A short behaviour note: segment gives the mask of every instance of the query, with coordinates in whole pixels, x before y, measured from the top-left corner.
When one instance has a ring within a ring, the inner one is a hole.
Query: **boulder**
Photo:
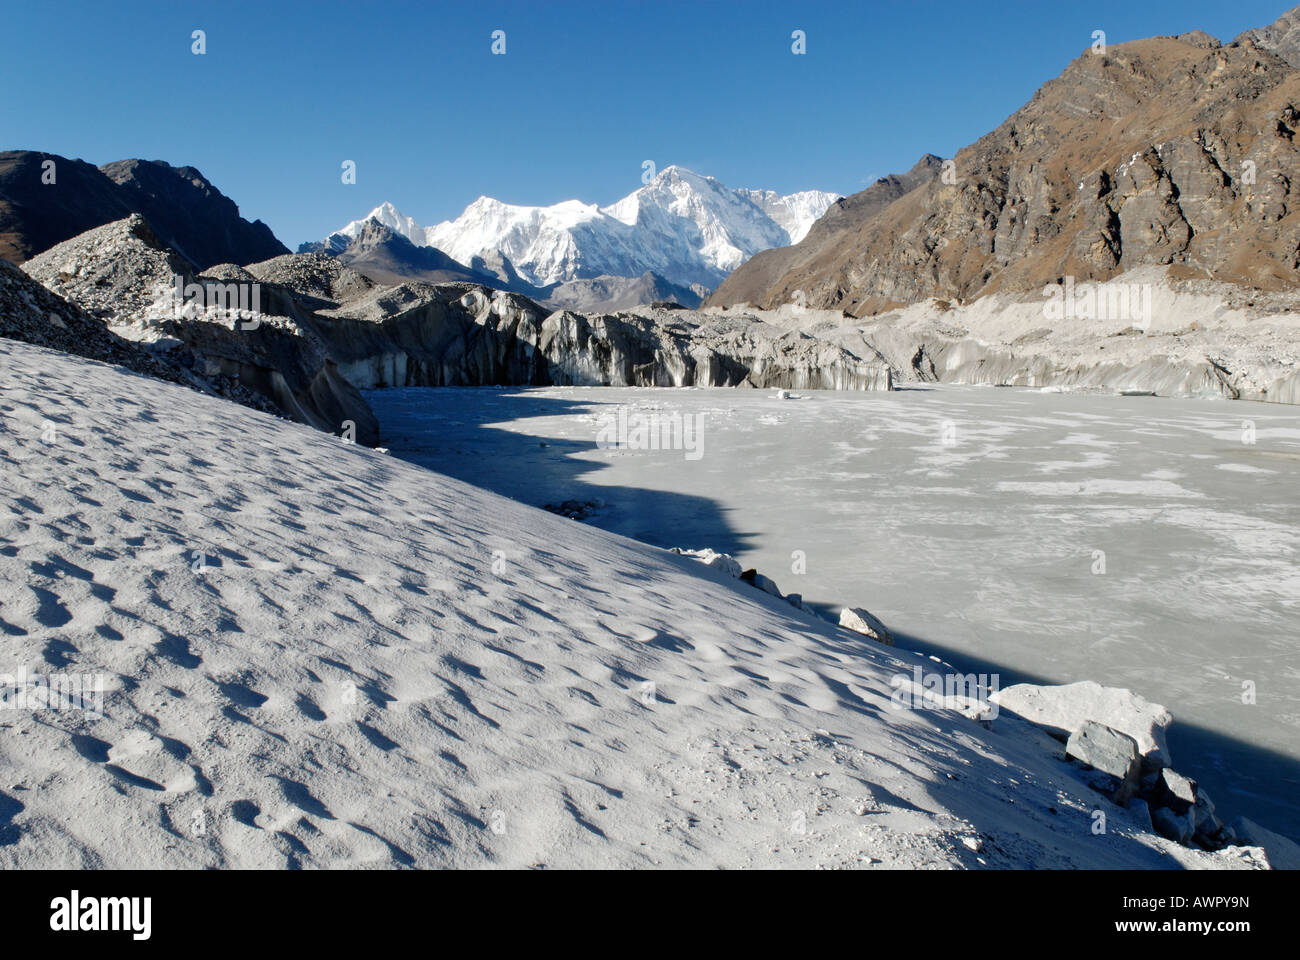
[[[1173,719],[1165,707],[1150,702],[1126,689],[1105,687],[1091,680],[1054,686],[1019,684],[1001,689],[990,698],[1000,707],[1046,729],[1060,740],[1066,740],[1088,720],[1128,735],[1136,741],[1146,770],[1169,766],[1171,762],[1165,734]]]
[[[753,569],[743,571],[740,575],[740,579],[765,592],[777,598],[784,598],[775,582]]]
[[[1210,838],[1216,836],[1222,828],[1222,824],[1215,814],[1215,806],[1209,795],[1202,790],[1198,790],[1194,807],[1192,809],[1195,836]]]
[[[722,572],[733,578],[740,578],[742,573],[742,566],[728,554],[719,553],[709,548],[697,550],[691,550],[674,547],[670,552],[697,560],[697,561]]]
[[[1144,832],[1149,832],[1153,830],[1152,814],[1148,805],[1145,801],[1139,798],[1135,798],[1130,801],[1128,808],[1134,820]]]
[[[1083,725],[1069,737],[1066,749],[1067,757],[1110,775],[1118,781],[1113,794],[1117,802],[1124,804],[1136,793],[1140,781],[1141,761],[1136,740],[1129,735],[1092,721],[1085,721]]]
[[[1158,833],[1168,839],[1184,845],[1191,838],[1193,829],[1190,814],[1179,815],[1167,807],[1157,807],[1152,816],[1152,823]]]
[[[1197,787],[1196,783],[1169,768],[1161,771],[1152,794],[1155,803],[1169,808],[1178,815],[1185,814],[1197,804]]]
[[[1264,849],[1269,863],[1274,869],[1300,870],[1300,846],[1290,839],[1265,828],[1245,817],[1238,817],[1233,822],[1230,828],[1241,841]]]
[[[884,644],[894,646],[894,641],[892,635],[881,621],[867,610],[859,607],[851,608],[846,607],[841,610],[839,626],[867,636]]]

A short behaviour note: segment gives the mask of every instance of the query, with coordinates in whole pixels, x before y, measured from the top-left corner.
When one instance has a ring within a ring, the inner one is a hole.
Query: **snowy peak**
[[[839,197],[837,194],[813,190],[799,192],[783,196],[772,190],[742,190],[736,192],[744,195],[787,232],[790,244],[798,243],[804,238],[815,221],[820,218]]]
[[[351,222],[335,233],[354,240],[365,228],[370,221],[376,221],[419,246],[429,246],[425,228],[418,225],[414,219],[403,215],[391,202],[384,202],[370,212],[367,216]]]
[[[807,191],[784,196],[774,191],[732,190],[718,180],[672,164],[634,192],[605,208],[573,199],[543,207],[508,204],[484,195],[474,201],[455,219],[424,228],[386,202],[337,233],[353,239],[371,218],[420,246],[434,246],[461,263],[486,267],[507,261],[520,278],[539,287],[592,277],[640,277],[650,272],[682,286],[696,284],[712,288],[758,251],[797,242],[839,195],[822,191]]]

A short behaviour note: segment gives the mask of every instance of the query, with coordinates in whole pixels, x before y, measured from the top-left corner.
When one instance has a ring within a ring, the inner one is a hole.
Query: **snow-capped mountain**
[[[419,246],[433,246],[465,265],[504,277],[511,272],[538,287],[597,276],[638,277],[650,271],[676,284],[716,287],[729,273],[759,251],[798,242],[839,195],[822,191],[806,191],[784,196],[772,191],[733,189],[682,167],[670,165],[637,191],[607,207],[571,200],[548,206],[511,205],[485,196],[474,200],[457,219],[424,228],[386,202],[366,216],[347,225],[325,241],[326,247],[345,246],[373,218]]]

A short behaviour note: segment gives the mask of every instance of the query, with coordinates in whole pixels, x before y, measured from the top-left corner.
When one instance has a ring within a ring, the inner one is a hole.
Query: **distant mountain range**
[[[432,246],[418,246],[405,236],[375,217],[349,225],[351,236],[336,232],[326,243],[302,244],[299,254],[319,253],[330,256],[379,283],[395,284],[410,281],[437,283],[462,281],[523,294],[555,309],[611,311],[662,301],[696,308],[709,290],[701,286],[682,287],[650,271],[635,277],[604,275],[537,286],[518,275],[506,260],[498,260],[497,272],[468,267]]]
[[[543,207],[513,205],[482,196],[455,219],[425,228],[387,202],[318,243],[303,244],[299,251],[343,255],[351,243],[376,222],[418,247],[438,249],[473,274],[492,276],[498,285],[553,291],[577,281],[599,280],[608,287],[617,279],[653,278],[659,286],[706,291],[720,283],[731,271],[759,251],[799,241],[839,195],[818,190],[781,195],[774,191],[736,190],[679,166],[668,166],[637,191],[606,208],[574,200]]]
[[[192,166],[173,167],[163,161],[123,160],[97,167],[83,161],[36,151],[0,151],[0,256],[18,264],[90,229],[136,214],[144,216],[160,239],[201,270],[218,263],[247,264],[290,252],[263,222],[243,220],[237,207]]]

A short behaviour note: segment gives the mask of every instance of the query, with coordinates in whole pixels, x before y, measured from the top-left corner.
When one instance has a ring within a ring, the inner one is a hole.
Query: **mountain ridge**
[[[0,152],[0,256],[18,264],[86,231],[138,214],[146,218],[161,239],[200,269],[224,262],[253,262],[289,252],[264,222],[243,219],[236,204],[217,189],[193,166],[174,167],[164,161],[122,160],[99,166],[40,151],[13,150]]]
[[[1274,290],[1300,282],[1300,221],[1288,172],[1300,168],[1295,132],[1300,123],[1300,73],[1283,56],[1296,36],[1293,10],[1275,28],[1225,44],[1202,32],[1140,40],[1083,53],[995,129],[957,153],[948,178],[936,177],[824,237],[815,226],[786,270],[763,275],[773,257],[756,258],[738,269],[708,300],[710,306],[749,302],[767,308],[791,301],[800,290],[806,304],[866,316],[931,298],[965,301],[995,292],[1030,294],[1066,277],[1101,281],[1147,265],[1161,265],[1175,278],[1197,276]]]
[[[342,247],[372,218],[419,246],[434,246],[460,263],[492,273],[508,283],[510,276],[502,261],[524,281],[538,288],[604,276],[636,278],[650,272],[677,286],[715,286],[735,267],[760,250],[798,240],[838,195],[822,191],[803,191],[783,196],[774,191],[732,190],[714,179],[671,164],[635,192],[605,207],[571,199],[547,206],[508,204],[483,195],[475,200],[455,219],[424,228],[387,201],[322,240],[299,248]]]

